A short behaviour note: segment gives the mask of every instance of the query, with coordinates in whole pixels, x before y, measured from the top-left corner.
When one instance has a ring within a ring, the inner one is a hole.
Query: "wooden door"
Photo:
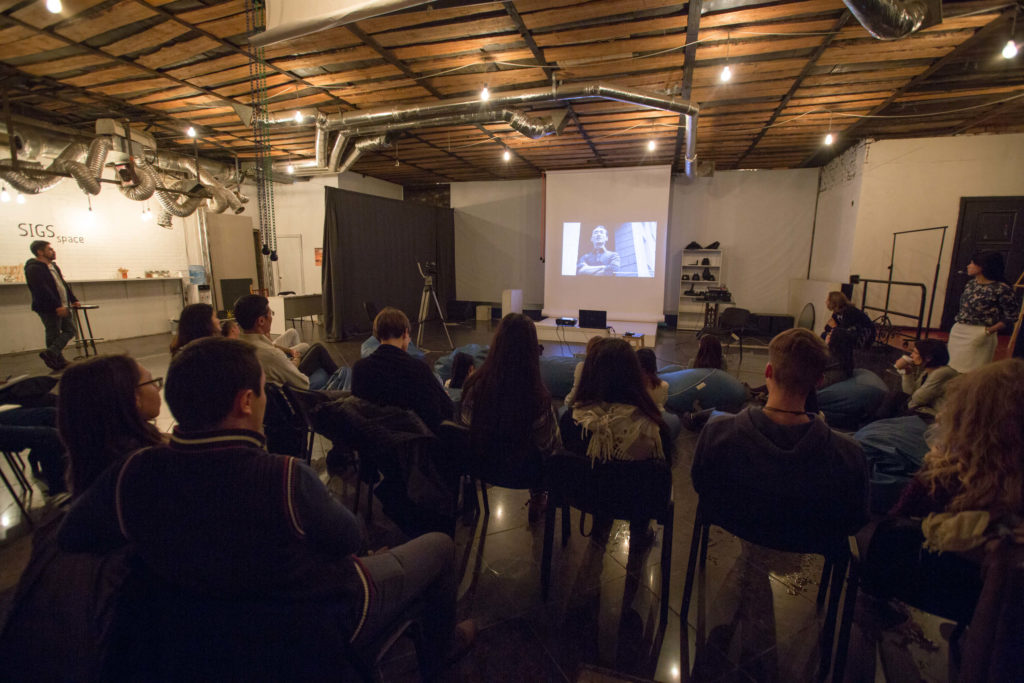
[[[996,251],[1004,256],[1006,278],[1010,284],[1014,283],[1024,269],[1024,197],[982,197],[978,198],[962,198],[952,261],[947,285],[942,321],[942,330],[949,330],[959,309],[959,299],[969,279],[966,273],[966,268],[973,254],[979,251]]]

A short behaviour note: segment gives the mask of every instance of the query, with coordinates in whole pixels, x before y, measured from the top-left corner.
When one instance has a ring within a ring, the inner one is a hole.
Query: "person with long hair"
[[[965,270],[971,278],[961,295],[959,309],[949,335],[948,346],[951,367],[962,374],[980,367],[993,359],[1000,331],[1011,329],[1018,314],[1018,306],[1012,287],[1005,282],[1003,255],[997,252],[978,252],[972,256]]]
[[[221,335],[221,325],[211,304],[201,303],[187,305],[182,311],[179,317],[177,332],[170,346],[170,352],[173,357],[184,346],[195,339],[211,336]]]
[[[669,395],[669,384],[657,374],[657,359],[653,350],[648,348],[640,348],[636,353],[647,390],[661,414],[662,420],[668,425],[671,437],[673,441],[679,434],[681,427],[681,422],[678,416],[666,411],[666,405]]]
[[[453,358],[451,369],[451,376],[445,383],[445,388],[453,402],[457,402],[461,400],[462,389],[467,378],[475,371],[475,367],[473,357],[467,353],[463,352],[457,352]]]
[[[564,446],[569,450],[586,455],[597,461],[620,460],[670,459],[672,452],[672,443],[669,429],[648,390],[637,355],[627,341],[613,337],[603,337],[586,357],[574,405],[561,418],[561,428]]]
[[[865,556],[864,577],[872,591],[911,602],[915,606],[966,621],[970,618],[981,590],[980,564],[954,551],[969,553],[1006,528],[1019,538],[1024,531],[1024,384],[1024,360],[1008,358],[958,376],[947,382],[945,400],[936,418],[930,451],[925,455],[923,465],[905,489],[890,514],[874,531]]]
[[[829,354],[822,381],[817,390],[849,379],[853,376],[854,364],[854,347],[857,342],[856,337],[848,328],[835,327],[830,329],[825,339]]]
[[[728,370],[727,360],[724,356],[720,339],[713,335],[702,335],[697,354],[691,359],[688,368],[698,368],[719,369],[724,371]]]
[[[863,348],[869,348],[875,339],[875,328],[869,317],[862,311],[854,306],[842,291],[833,291],[828,294],[826,301],[826,309],[831,312],[831,316],[827,322],[821,336],[824,341],[832,329],[842,328],[846,329],[853,334],[856,341],[856,346]]]
[[[57,535],[66,515],[61,511],[35,530],[31,558],[20,580],[0,642],[0,657],[4,662],[4,673],[13,680],[28,679],[65,680],[104,680],[103,663],[118,608],[120,588],[130,572],[129,548],[104,554],[72,553],[58,549]],[[157,429],[149,422],[161,412],[160,381],[128,355],[98,356],[69,366],[60,381],[56,423],[70,459],[69,480],[72,499],[77,503],[104,471],[123,462],[131,454],[164,441]]]
[[[511,312],[502,319],[494,335],[486,360],[464,383],[462,395],[461,420],[470,427],[470,439],[475,452],[503,462],[503,469],[511,473],[520,472],[531,488],[530,520],[536,522],[545,503],[540,488],[540,462],[555,449],[559,441],[558,423],[549,392],[541,378],[539,358],[540,353],[535,325],[528,316]]]
[[[923,339],[916,342],[909,357],[901,357],[894,365],[902,377],[902,391],[909,396],[907,407],[913,411],[934,416],[938,411],[944,396],[944,389],[947,382],[959,373],[949,366],[949,354],[945,343],[939,340]]]
[[[564,406],[570,407],[575,400],[576,393],[578,389],[584,363],[585,362],[579,361],[574,368],[573,384],[570,390],[564,398]],[[605,337],[596,335],[589,339],[585,347],[584,353],[584,357],[590,353],[597,342]]]

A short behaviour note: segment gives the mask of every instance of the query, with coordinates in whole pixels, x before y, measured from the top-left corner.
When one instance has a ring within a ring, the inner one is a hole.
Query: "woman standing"
[[[998,332],[1012,326],[1018,312],[1013,290],[1004,280],[1004,263],[1002,255],[996,252],[980,252],[973,255],[967,267],[967,274],[973,278],[966,286],[960,298],[960,307],[951,330],[948,344],[950,359],[949,366],[961,373],[966,373],[990,362],[993,358],[998,341]]]

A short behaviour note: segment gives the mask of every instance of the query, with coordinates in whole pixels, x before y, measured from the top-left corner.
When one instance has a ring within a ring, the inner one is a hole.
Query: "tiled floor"
[[[529,492],[491,488],[489,518],[464,520],[457,526],[456,541],[463,570],[458,609],[461,618],[475,618],[480,629],[476,647],[449,673],[452,681],[620,681],[624,680],[787,681],[812,680],[817,661],[816,639],[823,618],[815,603],[821,567],[821,558],[780,553],[748,545],[716,528],[711,531],[707,564],[707,643],[697,651],[697,597],[693,599],[681,642],[679,613],[696,504],[689,473],[696,436],[685,431],[679,438],[674,476],[675,517],[667,624],[659,624],[661,528],[649,548],[630,547],[629,524],[616,521],[605,544],[580,536],[578,514],[573,512],[569,545],[561,547],[559,530],[554,544],[551,591],[547,601],[542,600],[539,573],[544,524],[528,525],[526,505]],[[858,613],[846,681],[888,680],[945,681],[947,645],[939,630],[944,624],[930,616],[868,605]],[[104,343],[102,352],[130,352],[156,376],[164,375],[169,360],[163,336]],[[7,598],[29,554],[27,536],[0,545],[0,594]],[[693,334],[661,330],[655,350],[662,364],[685,363],[697,348]],[[386,681],[419,680],[410,643],[401,640],[389,655],[382,670]],[[760,384],[767,352],[747,347],[741,368],[735,350],[728,359],[735,375],[753,385]],[[489,342],[493,322],[450,326],[456,344]],[[34,353],[0,357],[0,375],[43,370]],[[400,536],[377,509],[371,537],[373,547],[401,542]],[[360,339],[328,344],[338,360],[350,364],[358,358]],[[351,502],[353,487],[337,476],[328,484],[342,499]],[[581,351],[581,346],[546,343],[545,355],[563,355]],[[327,480],[323,459],[329,445],[319,438],[313,462]],[[424,344],[433,350],[446,348],[438,329]],[[157,423],[166,430],[172,422],[166,410]],[[867,634],[881,643],[877,656]]]

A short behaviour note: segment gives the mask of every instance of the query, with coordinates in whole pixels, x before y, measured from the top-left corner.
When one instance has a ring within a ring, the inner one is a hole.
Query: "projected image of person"
[[[577,275],[614,276],[620,266],[620,257],[618,253],[607,249],[608,235],[605,226],[596,226],[593,231],[590,239],[593,245],[593,250],[582,255],[577,265]]]

